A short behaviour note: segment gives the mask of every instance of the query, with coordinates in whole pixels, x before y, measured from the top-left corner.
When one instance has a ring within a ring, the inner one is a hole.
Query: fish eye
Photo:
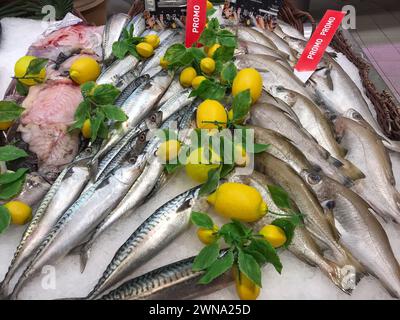
[[[137,161],[138,157],[136,156],[131,156],[128,160],[129,163],[135,163]]]
[[[92,151],[92,147],[86,147],[85,152],[87,153],[91,153]]]
[[[315,185],[319,183],[320,181],[321,183],[321,176],[315,173],[311,173],[307,175],[307,182],[312,185]]]
[[[362,116],[357,112],[355,110],[352,114],[352,117],[356,120],[363,120]]]
[[[144,132],[140,134],[139,139],[141,142],[147,141],[146,140],[146,132],[145,134]]]

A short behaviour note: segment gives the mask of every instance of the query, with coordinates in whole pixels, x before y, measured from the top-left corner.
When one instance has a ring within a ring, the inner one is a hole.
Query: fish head
[[[355,110],[353,109],[348,109],[343,115],[343,116],[356,122],[360,124],[364,124],[365,122],[365,121],[361,114]]]
[[[300,55],[304,50],[306,46],[306,41],[289,36],[285,36],[283,39],[284,41],[288,43],[289,47],[294,50]]]
[[[275,97],[279,98],[280,99],[290,106],[293,106],[295,103],[297,99],[297,93],[296,93],[293,91],[289,90],[282,86],[274,86],[272,87],[271,88],[271,94]]]

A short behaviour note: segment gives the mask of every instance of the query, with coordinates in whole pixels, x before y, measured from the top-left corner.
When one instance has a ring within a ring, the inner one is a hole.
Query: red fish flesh
[[[80,88],[68,80],[62,80],[58,81],[49,81],[45,84],[35,86],[31,87],[28,95],[22,105],[26,109],[21,117],[18,131],[21,132],[22,139],[29,145],[29,150],[37,155],[38,161],[39,173],[50,179],[59,172],[62,167],[71,162],[78,153],[79,145],[79,135],[76,133],[69,133],[68,128],[74,121],[74,115],[78,106],[83,99],[81,93]]]

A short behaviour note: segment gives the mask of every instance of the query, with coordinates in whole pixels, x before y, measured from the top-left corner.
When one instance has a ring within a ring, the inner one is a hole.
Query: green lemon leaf
[[[11,222],[11,216],[9,213],[8,209],[3,206],[0,206],[0,234],[6,230],[9,226]]]
[[[216,31],[220,29],[220,25],[218,20],[217,18],[213,18],[208,22],[208,26],[207,29]]]
[[[186,50],[191,54],[195,61],[200,62],[204,57],[205,59],[206,55],[204,51],[202,49],[193,47]]]
[[[210,81],[211,80],[205,79],[207,80],[202,81],[198,89],[192,91],[190,97],[198,97],[204,100],[210,99],[215,100],[221,101],[225,96],[226,90],[226,88],[222,86],[218,83]]]
[[[121,60],[122,59],[125,57],[129,50],[129,45],[126,41],[122,40],[124,41],[118,41],[113,44],[112,49],[113,54],[116,58]]]
[[[96,83],[92,81],[88,82],[87,82],[81,85],[81,92],[83,97],[86,98],[92,96],[93,92],[93,89],[96,87]]]
[[[233,82],[233,81],[237,74],[237,69],[234,63],[232,62],[230,62],[225,65],[224,66],[221,72],[221,76],[224,81],[226,81],[230,86]]]
[[[0,101],[0,122],[5,122],[12,121],[20,117],[20,116],[25,109],[20,106],[14,102],[10,101]]]
[[[227,176],[234,170],[235,166],[235,164],[224,164],[222,167],[221,174],[221,178],[225,178]]]
[[[28,169],[22,168],[21,168],[16,171],[17,172],[9,173],[5,173],[0,175],[0,185],[11,183],[19,179],[26,174],[27,171],[28,173]]]
[[[221,167],[222,169],[221,165],[220,167],[209,171],[208,174],[208,179],[206,183],[202,186],[199,192],[200,197],[201,196],[205,196],[214,192],[217,188],[219,184],[220,179]]]
[[[211,47],[212,45],[216,43],[217,39],[217,35],[216,31],[211,28],[210,25],[211,22],[208,23],[209,27],[204,30],[201,35],[199,39],[199,42],[205,46]]]
[[[284,230],[287,240],[285,244],[284,245],[285,248],[289,247],[293,239],[296,226],[290,219],[280,218],[275,220],[270,224],[277,226]]]
[[[239,270],[244,274],[254,283],[261,288],[262,287],[261,278],[261,271],[260,266],[256,260],[253,256],[248,254],[241,250],[239,250],[238,258],[238,262]]]
[[[226,243],[232,246],[240,243],[242,239],[246,234],[242,228],[235,223],[231,222],[222,226],[219,232],[219,233],[224,239]]]
[[[101,123],[99,128],[97,136],[102,139],[106,139],[108,138],[109,130],[108,126],[103,122],[104,123]]]
[[[22,96],[27,96],[29,92],[29,87],[25,85],[18,80],[17,79],[16,89],[17,93]]]
[[[17,180],[8,184],[0,185],[0,200],[9,200],[13,198],[19,194],[22,191],[23,185],[25,181],[25,175],[23,175]]]
[[[105,117],[104,113],[100,111],[97,109],[95,114],[92,118],[91,116],[91,141],[93,142],[97,139],[98,135],[98,132],[100,128],[102,123],[104,123]]]
[[[200,279],[199,284],[208,284],[226,272],[231,269],[234,263],[234,256],[232,252],[228,251],[224,256],[216,260],[207,270],[207,271],[204,276]]]
[[[247,116],[250,110],[252,101],[250,91],[249,89],[246,90],[241,92],[235,96],[233,102],[232,106],[233,110],[233,120],[231,121],[235,122],[242,119]]]
[[[14,146],[8,145],[6,146],[0,147],[0,161],[11,161],[27,157],[28,155],[25,151]]]
[[[116,99],[120,94],[120,90],[119,90],[112,85],[110,84],[102,84],[104,85],[100,85],[96,86],[93,92],[93,99],[95,103],[99,105],[103,105],[114,104],[114,103]]]
[[[104,105],[106,106],[102,106],[101,109],[104,113],[107,119],[121,122],[126,121],[128,118],[124,111],[117,107],[113,105]]]
[[[227,30],[222,30],[218,32],[217,37],[219,44],[220,44],[225,47],[232,48],[236,48],[237,46],[237,37],[231,32]]]
[[[85,101],[81,102],[76,111],[74,117],[75,121],[74,124],[69,127],[69,132],[70,132],[76,129],[80,129],[82,128],[85,121],[85,120],[90,118],[90,104],[87,100],[83,100]]]
[[[211,266],[217,259],[219,255],[219,244],[216,242],[213,243],[203,248],[195,259],[192,267],[193,271],[199,271],[204,270]]]
[[[234,56],[235,48],[233,47],[229,47],[221,46],[215,53],[212,58],[216,61],[228,62],[233,60]]]
[[[274,266],[278,273],[281,273],[282,267],[282,265],[279,257],[274,247],[268,242],[264,239],[255,238],[246,249],[251,251],[255,251],[258,252],[264,256],[265,262],[269,262],[270,263]]]
[[[188,61],[188,56],[186,47],[182,44],[175,44],[171,46],[170,46],[166,52],[164,56],[164,59],[169,62],[169,66],[183,66],[182,62]]]
[[[35,58],[37,59],[32,60],[29,65],[25,74],[24,77],[26,77],[30,75],[39,75],[42,69],[45,68],[48,62],[48,59],[39,58]]]
[[[209,216],[209,215],[204,213],[198,212],[192,212],[191,216],[191,220],[193,224],[199,227],[212,230],[214,226],[214,222],[213,221]]]
[[[210,17],[214,15],[214,14],[218,11],[214,8],[207,10],[207,17]]]
[[[165,169],[169,175],[170,174],[176,172],[178,169],[183,167],[183,165],[179,163],[175,163],[177,164],[167,164],[165,165]]]
[[[255,143],[254,146],[254,154],[257,154],[265,152],[270,146],[269,144],[263,144]]]
[[[291,205],[289,196],[285,190],[278,186],[271,185],[267,185],[272,198],[275,204],[281,209],[290,209]]]

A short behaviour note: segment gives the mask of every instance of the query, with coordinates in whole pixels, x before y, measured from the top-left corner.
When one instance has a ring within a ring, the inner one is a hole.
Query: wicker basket
[[[374,106],[377,116],[377,120],[387,136],[394,140],[400,140],[400,111],[387,91],[380,92],[376,89],[375,85],[370,81],[369,76],[370,64],[361,57],[355,54],[341,31],[338,31],[333,40],[332,45],[336,50],[341,52],[346,55],[346,57],[358,67],[361,79],[367,94]],[[310,22],[315,29],[315,21],[309,13],[298,9],[288,0],[284,0],[284,5],[280,12],[280,18],[293,26],[301,32],[303,32],[303,26],[304,22]]]

